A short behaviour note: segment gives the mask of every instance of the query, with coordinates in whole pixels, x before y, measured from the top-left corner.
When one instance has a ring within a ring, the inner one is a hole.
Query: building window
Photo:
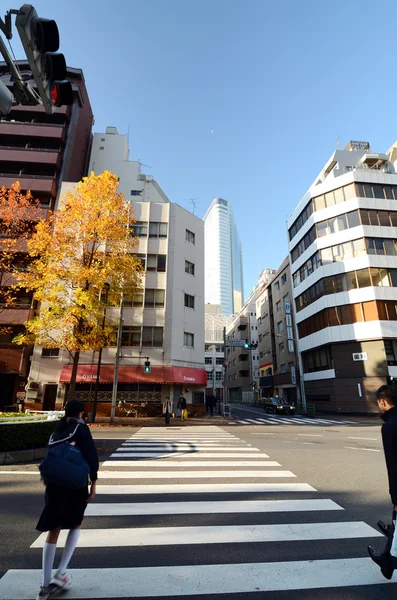
[[[194,348],[194,334],[192,333],[184,332],[184,345],[185,347]]]
[[[195,305],[195,297],[186,293],[184,295],[184,303],[185,307],[191,308],[194,309]]]
[[[141,196],[142,194],[142,190],[131,190],[131,196]]]
[[[165,291],[164,289],[145,289],[145,308],[164,308]]]
[[[142,291],[135,293],[132,297],[124,294],[123,299],[123,303],[124,307],[128,308],[129,307],[142,307],[143,305],[144,294],[143,291]]]
[[[205,364],[207,365],[211,365],[213,364],[213,360],[212,357],[205,357]]]
[[[281,309],[281,301],[278,301],[276,304],[276,310],[278,313]]]
[[[195,274],[195,264],[189,261],[185,260],[185,272],[189,274],[194,276]]]
[[[44,348],[43,347],[41,356],[44,357],[59,357],[60,348]]]
[[[274,288],[277,292],[278,291],[280,287],[278,280],[276,283],[275,281]]]
[[[131,234],[134,238],[136,236],[139,237],[147,237],[148,233],[148,223],[146,222],[140,222],[138,221],[132,225],[130,229],[131,229]]]
[[[281,284],[284,285],[286,284],[287,280],[287,275],[288,274],[284,273],[281,278]]]
[[[191,242],[189,243],[195,244],[195,233],[191,232],[190,230],[186,229],[186,235],[185,237],[186,241]]]
[[[223,365],[224,360],[223,359],[222,357],[216,357],[216,365]]]
[[[216,381],[221,381],[222,379],[222,372],[220,371],[216,371],[215,376]]]
[[[315,372],[316,371],[327,370],[333,368],[333,364],[331,351],[330,347],[324,347],[322,348],[317,348],[314,350],[302,353],[303,364],[305,373]]]
[[[283,329],[283,322],[281,321],[280,320],[277,324],[277,332],[279,332],[280,333]]]
[[[208,381],[213,381],[213,371],[207,371],[207,377]]]
[[[281,373],[286,373],[287,371],[287,364],[284,363],[280,365]]]
[[[101,138],[100,140],[101,142],[105,142],[105,138]]]
[[[147,347],[163,347],[163,327],[148,327],[144,326],[142,333],[142,346]]]
[[[224,351],[224,349],[222,345],[217,345],[216,348],[216,352],[219,353],[223,353]]]
[[[280,343],[279,344],[279,353],[284,353],[285,349],[285,344],[286,343],[282,342]]]
[[[146,270],[149,271],[165,272],[166,270],[166,255],[161,255],[149,254],[147,257],[147,265]]]
[[[104,150],[104,146],[100,146],[99,149],[100,150]]]
[[[139,347],[141,343],[141,329],[140,325],[135,327],[123,327],[121,337],[121,345],[131,347]]]
[[[157,222],[150,222],[149,225],[149,237],[152,238],[166,238],[167,236],[167,229],[168,231],[167,223]]]
[[[205,352],[212,352],[213,345],[211,344],[205,344]]]
[[[288,303],[289,303],[289,294],[287,294],[283,296],[283,299],[284,305]]]

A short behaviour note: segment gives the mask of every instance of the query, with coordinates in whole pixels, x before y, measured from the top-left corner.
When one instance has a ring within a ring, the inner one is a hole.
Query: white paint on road
[[[183,468],[188,467],[198,467],[202,468],[213,467],[277,467],[281,466],[279,462],[262,460],[258,461],[251,460],[251,461],[242,460],[244,461],[232,460],[228,461],[216,460],[210,460],[206,461],[202,460],[175,460],[169,459],[161,460],[147,460],[141,461],[135,460],[109,460],[104,462],[102,466],[105,467],[123,467],[121,466],[138,468],[155,467],[179,467]]]
[[[307,499],[305,500],[264,500],[242,501],[213,501],[138,503],[92,503],[87,506],[85,516],[122,516],[171,514],[175,515],[184,514],[225,514],[264,513],[322,511],[341,511],[345,509],[330,499]]]
[[[370,558],[351,558],[345,559],[316,560],[257,563],[198,565],[126,568],[70,569],[73,585],[67,596],[68,600],[75,600],[115,598],[159,598],[181,596],[221,595],[242,594],[291,590],[301,590],[389,584],[381,574],[378,566],[373,563]],[[0,581],[0,600],[8,600],[13,597],[22,600],[34,600],[41,581],[41,569],[34,570],[9,570]],[[339,589],[338,597],[342,596]]]
[[[359,437],[356,437],[348,436],[348,439],[363,440],[378,441],[378,438]]]
[[[223,446],[219,447],[215,446],[213,447],[193,445],[167,444],[168,445],[156,446],[151,446],[150,448],[144,447],[134,446],[130,449],[136,451],[142,450],[143,452],[150,451],[158,450],[169,451],[171,450],[176,451],[199,451],[202,453],[206,452],[207,450],[219,452],[231,452],[229,451],[238,452],[260,452],[260,450],[256,448],[250,447],[245,447]],[[121,447],[116,450],[116,452],[124,452],[129,451],[129,448]]]
[[[116,458],[120,459],[125,457],[130,458],[152,458],[156,457],[163,458],[171,457],[175,458],[188,457],[189,459],[218,458],[269,458],[267,454],[252,454],[252,450],[246,453],[225,452],[221,453],[215,452],[190,451],[179,451],[171,452],[173,451],[143,452],[130,452],[126,451],[122,453],[120,452],[114,453],[110,455],[110,458]]]
[[[199,471],[176,472],[160,471],[139,472],[129,471],[99,471],[99,478],[103,479],[189,479],[198,478],[203,479],[214,478],[218,479],[245,478],[254,478],[258,479],[267,478],[292,478],[297,476],[288,470],[272,471],[261,470],[255,471],[238,471],[234,470],[228,471],[210,471],[203,469]]]
[[[97,486],[97,494],[111,495],[162,494],[166,494],[207,493],[245,493],[258,492],[262,493],[295,492],[314,492],[318,490],[306,483],[235,483],[199,483],[177,484],[159,484],[129,485],[101,485]]]
[[[0,470],[0,475],[6,475],[4,474],[11,475],[9,474],[16,475],[32,475],[36,476],[41,474],[40,473],[37,469],[37,471],[26,471],[8,470],[2,470],[1,472]]]
[[[299,436],[312,437],[323,437],[323,435],[321,434],[311,434],[301,433],[296,434]]]
[[[354,447],[344,446],[345,449],[359,450],[364,451],[379,452],[382,450],[378,449],[364,448]]]
[[[78,548],[152,546],[199,545],[215,544],[252,543],[295,541],[349,539],[376,537],[382,537],[382,534],[362,521],[357,522],[315,523],[309,523],[265,525],[202,526],[133,528],[95,529],[82,529],[80,535],[78,543]],[[42,548],[48,533],[44,531],[30,547],[35,548]],[[56,546],[64,548],[68,532],[62,529]]]

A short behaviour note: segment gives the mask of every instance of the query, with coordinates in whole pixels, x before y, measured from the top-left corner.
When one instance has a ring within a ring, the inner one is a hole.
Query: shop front
[[[117,404],[117,416],[146,417],[159,416],[162,411],[162,402],[167,395],[173,400],[175,409],[181,392],[186,398],[189,409],[194,412],[202,412],[205,406],[204,401],[204,391],[207,384],[207,375],[205,369],[169,366],[151,366],[151,373],[145,373],[143,367],[122,365],[118,371]],[[86,413],[91,412],[97,375],[97,365],[79,365],[77,372],[75,398],[86,402]],[[100,369],[97,415],[106,416],[110,415],[114,375],[114,365],[103,364]],[[59,383],[69,385],[72,369],[71,364],[63,367]]]

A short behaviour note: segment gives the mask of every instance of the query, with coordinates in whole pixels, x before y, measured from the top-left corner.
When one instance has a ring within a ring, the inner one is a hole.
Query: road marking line
[[[148,452],[128,452],[128,451],[112,453],[109,458],[156,458],[154,457],[163,458],[168,458],[166,457],[174,458],[185,457],[190,459],[194,458],[200,459],[207,458],[269,458],[268,454],[253,454],[251,449],[248,453],[222,452],[224,453],[193,451],[190,450],[185,452],[179,451],[171,452],[173,451],[168,451]]]
[[[356,437],[348,436],[348,439],[365,440],[378,441],[378,438],[372,438],[360,437]]]
[[[260,492],[264,493],[289,492],[312,492],[317,490],[307,483],[234,483],[212,483],[166,484],[124,485],[120,484],[116,486],[113,484],[97,486],[97,494],[115,495],[158,494],[165,494],[208,493],[243,493]]]
[[[382,537],[382,534],[363,522],[304,523],[267,525],[200,526],[172,527],[128,528],[98,529],[82,529],[79,536],[78,547],[82,548],[152,546],[196,545],[214,544],[279,542],[288,540],[288,542],[297,541],[364,538],[371,537]],[[30,548],[42,548],[48,533],[44,532],[31,544]],[[57,547],[64,547],[69,532],[62,530],[57,543]]]
[[[253,478],[257,479],[268,478],[291,478],[297,476],[288,470],[272,471],[263,470],[255,471],[210,471],[203,469],[199,471],[178,472],[156,471],[143,472],[123,471],[99,471],[99,478],[102,479],[188,479],[208,479],[212,478],[219,479],[246,478]]]
[[[268,563],[210,564],[160,567],[76,569],[70,569],[74,587],[67,594],[68,600],[87,598],[103,599],[108,598],[159,598],[181,596],[204,596],[240,594],[330,588],[347,588],[357,586],[389,584],[381,575],[379,568],[368,558],[342,559],[272,562]],[[9,570],[0,581],[0,600],[8,600],[12,598],[27,600],[33,599],[32,591],[40,585],[42,574],[40,569],[32,570]]]
[[[112,503],[92,503],[87,506],[85,516],[120,516],[172,514],[227,514],[250,513],[304,512],[313,511],[344,511],[343,507],[329,499],[308,499],[304,500],[267,500],[237,501],[206,501],[184,502]]]
[[[376,452],[380,452],[380,450],[378,449],[362,448],[354,447],[344,446],[344,448],[349,449],[356,450],[367,451]]]
[[[252,435],[275,435],[275,433],[273,432],[252,432]]]
[[[300,436],[313,437],[323,437],[323,434],[305,434],[301,433],[300,435],[299,433],[296,435]]]
[[[37,469],[37,473],[36,471],[22,471],[2,470],[0,473],[1,475],[5,474],[10,475],[8,474],[29,475],[40,475],[40,473]]]
[[[177,460],[167,459],[165,460],[147,460],[143,461],[131,460],[108,460],[102,463],[102,468],[115,466],[119,467],[123,466],[128,467],[142,468],[151,467],[179,467],[183,468],[188,467],[261,467],[281,467],[280,463],[273,461],[245,461],[234,461],[210,460],[206,461],[198,460]]]
[[[154,446],[149,448],[145,447],[140,447],[134,446],[130,448],[122,447],[116,449],[116,452],[128,452],[130,449],[138,452],[140,451],[144,452],[149,451],[183,451],[187,452],[192,451],[196,451],[201,453],[205,453],[206,451],[227,452],[260,452],[260,450],[256,448],[252,447],[236,447],[232,446],[212,447],[205,447],[193,445],[194,446],[189,446],[174,444],[176,445]]]

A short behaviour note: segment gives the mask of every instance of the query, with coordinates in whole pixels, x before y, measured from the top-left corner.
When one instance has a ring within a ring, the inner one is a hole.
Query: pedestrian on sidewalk
[[[164,415],[165,415],[165,422],[168,426],[170,422],[170,418],[173,411],[173,404],[169,397],[167,396],[164,401],[163,404],[162,410]]]
[[[215,408],[217,404],[217,400],[215,396],[213,394],[209,396],[208,401],[211,417],[214,413],[214,408]]]
[[[373,547],[368,546],[368,551],[371,558],[376,564],[380,566],[383,576],[387,579],[391,579],[393,574],[393,570],[397,568],[397,535],[396,531],[397,499],[397,392],[392,386],[382,385],[376,393],[376,399],[381,412],[384,423],[382,426],[382,439],[388,476],[389,488],[392,505],[392,520],[393,526],[388,527],[388,540],[384,551],[381,553],[376,552]]]
[[[178,401],[177,407],[180,411],[181,421],[183,421],[185,416],[185,412],[187,405],[186,398],[185,398],[182,393]]]
[[[65,415],[60,421],[56,430],[50,438],[48,448],[49,452],[53,449],[65,444],[76,446],[85,460],[90,471],[90,492],[88,488],[88,476],[83,488],[62,485],[52,480],[43,481],[46,485],[45,496],[45,506],[37,525],[36,529],[41,532],[48,532],[43,548],[42,559],[42,584],[37,596],[36,600],[46,600],[56,592],[71,589],[71,580],[67,569],[77,544],[84,515],[87,504],[95,498],[97,474],[99,466],[96,448],[89,428],[83,420],[84,403],[73,399],[65,405]],[[61,529],[69,530],[58,569],[52,578],[52,571],[55,557],[58,538]]]

